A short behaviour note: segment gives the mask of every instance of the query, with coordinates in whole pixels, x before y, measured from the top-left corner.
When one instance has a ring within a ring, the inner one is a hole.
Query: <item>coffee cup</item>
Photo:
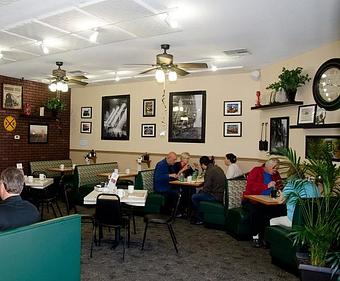
[[[31,182],[29,183],[33,182],[33,176],[29,176],[27,177],[28,181],[29,182]]]
[[[44,174],[39,174],[39,180],[42,181],[46,180],[46,175]]]
[[[188,182],[191,182],[192,180],[192,176],[188,176],[187,179]]]
[[[65,164],[60,164],[59,168],[60,166],[60,170],[61,168],[63,170],[65,166],[63,165]]]
[[[130,193],[130,194],[134,192],[134,185],[128,185],[128,193]]]
[[[130,174],[130,169],[128,167],[125,171],[126,174]]]
[[[120,198],[124,196],[124,190],[122,189],[118,189],[117,192],[117,194]]]
[[[118,169],[114,169],[114,173],[118,174],[119,172],[119,170]]]
[[[73,171],[76,167],[76,164],[72,164]]]

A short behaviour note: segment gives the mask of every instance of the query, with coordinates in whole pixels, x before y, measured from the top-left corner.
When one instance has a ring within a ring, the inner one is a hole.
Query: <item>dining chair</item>
[[[97,196],[95,215],[94,218],[95,226],[93,230],[91,245],[90,257],[92,257],[93,247],[94,242],[97,241],[96,235],[97,227],[99,230],[99,240],[98,238],[99,245],[102,238],[102,228],[105,227],[113,228],[118,231],[119,235],[116,238],[119,242],[120,238],[120,230],[124,229],[126,234],[122,237],[123,241],[123,262],[125,258],[126,238],[128,239],[128,247],[130,243],[130,222],[128,218],[122,216],[121,205],[119,196],[115,194],[106,194],[104,193]]]
[[[166,225],[168,229],[175,249],[178,254],[178,250],[177,245],[178,244],[173,227],[173,225],[175,221],[178,209],[179,204],[181,199],[181,195],[179,192],[177,200],[170,216],[169,216],[162,214],[149,214],[145,215],[144,219],[145,225],[143,240],[142,246],[141,250],[145,249],[144,248],[146,237],[147,231],[149,224],[164,225]]]

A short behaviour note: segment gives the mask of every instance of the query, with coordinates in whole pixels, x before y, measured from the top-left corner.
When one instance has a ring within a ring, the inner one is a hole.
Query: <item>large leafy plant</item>
[[[46,108],[49,110],[53,112],[60,112],[64,110],[65,106],[65,105],[58,97],[54,97],[54,98],[49,99],[46,104]]]
[[[277,153],[281,154],[282,165],[287,168],[287,179],[293,187],[294,191],[289,195],[291,200],[296,200],[300,206],[302,211],[302,218],[304,222],[302,225],[294,225],[293,230],[291,234],[294,239],[295,244],[307,246],[309,250],[311,264],[317,266],[325,266],[329,260],[333,265],[333,269],[337,269],[340,264],[338,258],[340,254],[333,249],[339,249],[340,231],[340,192],[338,183],[340,175],[340,167],[332,163],[332,148],[326,144],[320,144],[315,155],[314,152],[307,161],[301,161],[301,157],[297,157],[295,150],[283,148],[277,150]],[[312,177],[321,188],[322,198],[304,200],[300,197],[302,185],[306,180],[306,176]]]

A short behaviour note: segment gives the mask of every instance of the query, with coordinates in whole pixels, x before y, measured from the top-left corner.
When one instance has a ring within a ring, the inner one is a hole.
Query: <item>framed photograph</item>
[[[298,117],[297,124],[314,124],[315,117],[316,111],[316,106],[315,104],[313,105],[309,105],[299,106],[298,113]]]
[[[141,137],[155,137],[156,135],[156,124],[142,124],[141,127]]]
[[[101,140],[129,140],[130,112],[130,95],[119,95],[117,96],[106,96],[102,97],[102,113],[101,136]]]
[[[143,117],[155,117],[156,105],[156,99],[143,99]]]
[[[317,148],[319,144],[326,143],[330,146],[332,147],[332,156],[333,154],[332,160],[338,162],[340,162],[340,136],[325,136],[319,135],[317,136],[306,136],[305,149],[305,158],[309,158],[309,155],[313,154],[314,155],[319,155],[318,151],[317,153]]]
[[[9,84],[3,84],[2,109],[10,109],[21,110],[22,108],[22,94],[23,96],[22,90],[22,86],[13,85]]]
[[[91,119],[92,117],[92,107],[81,107],[81,118],[84,119]]]
[[[91,134],[92,132],[92,122],[81,122],[80,131],[80,133],[84,133]]]
[[[241,137],[242,135],[242,123],[240,122],[224,122],[224,137]]]
[[[242,114],[242,101],[224,101],[224,116],[241,116]]]
[[[279,117],[277,118],[270,118],[270,154],[279,154],[275,151],[279,148],[288,148],[289,142],[289,117]]]
[[[48,125],[46,124],[30,124],[29,127],[29,138],[28,136],[29,143],[40,143],[40,144],[44,143],[48,143]]]
[[[188,91],[186,92],[171,92],[169,98],[169,115],[168,138],[169,142],[178,142],[201,143],[205,143],[205,130],[206,108],[206,91]]]

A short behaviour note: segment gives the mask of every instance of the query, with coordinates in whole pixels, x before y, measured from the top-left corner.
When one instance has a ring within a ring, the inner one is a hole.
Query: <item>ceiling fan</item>
[[[53,70],[52,73],[53,79],[52,77],[51,83],[58,82],[62,81],[63,82],[70,84],[76,84],[84,86],[86,86],[88,83],[80,80],[88,79],[87,77],[83,75],[67,76],[66,74],[66,70],[62,69],[61,68],[61,67],[63,64],[64,63],[59,61],[55,64],[59,67],[58,68]]]
[[[145,74],[154,70],[163,70],[164,72],[173,71],[177,73],[178,75],[183,76],[190,74],[186,69],[201,68],[208,68],[208,65],[205,63],[174,63],[173,60],[173,55],[166,52],[169,50],[170,46],[169,44],[163,44],[162,43],[161,48],[163,51],[163,53],[157,55],[156,58],[156,64],[151,64],[152,67],[143,71],[139,74]]]

